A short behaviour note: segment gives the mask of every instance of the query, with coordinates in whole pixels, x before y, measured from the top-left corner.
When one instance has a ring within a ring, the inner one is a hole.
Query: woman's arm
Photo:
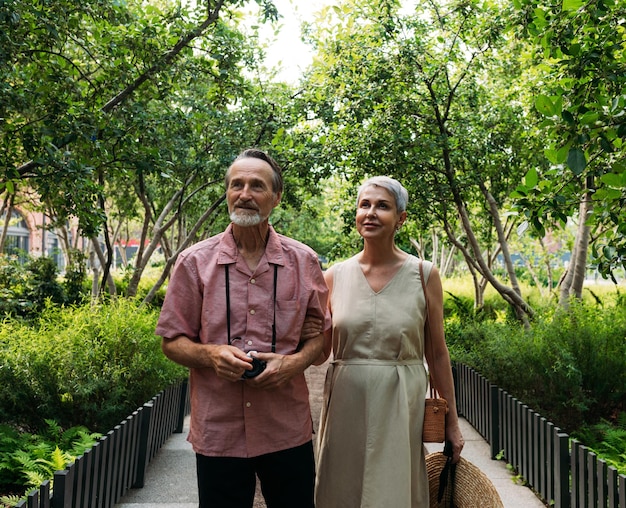
[[[332,328],[323,331],[324,335],[324,343],[322,352],[318,358],[313,362],[313,365],[320,365],[324,363],[329,357],[331,353],[332,347]],[[324,278],[329,290],[328,303],[328,309],[332,316],[331,298],[333,286],[333,271],[332,267],[324,271]]]
[[[437,268],[433,265],[425,290],[428,313],[425,329],[425,353],[429,369],[435,381],[435,386],[440,395],[447,400],[449,409],[446,419],[446,440],[451,442],[453,450],[453,462],[458,462],[464,443],[463,437],[460,430],[456,405],[454,385],[450,357],[445,338],[443,316],[443,291],[440,276]]]

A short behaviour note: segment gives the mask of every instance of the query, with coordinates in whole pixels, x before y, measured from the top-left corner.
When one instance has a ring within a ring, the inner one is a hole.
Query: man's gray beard
[[[260,213],[256,212],[253,214],[241,213],[241,214],[236,211],[230,212],[230,220],[235,224],[241,227],[250,227],[255,226],[261,223],[264,219]]]

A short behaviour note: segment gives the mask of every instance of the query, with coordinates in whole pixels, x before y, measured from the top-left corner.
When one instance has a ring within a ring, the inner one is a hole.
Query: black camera
[[[255,351],[250,351],[246,353],[252,360],[252,370],[245,370],[242,376],[242,379],[250,379],[256,377],[264,371],[266,367],[266,361],[259,359],[251,355],[258,353]]]

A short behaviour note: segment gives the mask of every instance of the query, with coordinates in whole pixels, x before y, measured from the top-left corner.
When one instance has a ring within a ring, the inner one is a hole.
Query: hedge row
[[[131,300],[121,299],[111,303],[65,308],[50,306],[44,310],[36,321],[29,323],[7,318],[0,327],[0,421],[34,432],[45,427],[45,419],[55,420],[63,429],[81,425],[93,431],[105,433],[134,410],[168,385],[186,376],[186,371],[165,358],[160,349],[160,339],[154,335],[157,311],[146,308]]]

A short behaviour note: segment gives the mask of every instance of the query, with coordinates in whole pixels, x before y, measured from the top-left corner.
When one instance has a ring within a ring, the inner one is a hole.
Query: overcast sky
[[[296,84],[301,73],[310,63],[312,58],[310,48],[302,43],[300,36],[302,21],[312,21],[314,13],[318,11],[325,5],[332,5],[333,0],[273,0],[281,16],[279,20],[280,32],[275,38],[272,30],[268,28],[263,31],[268,41],[274,41],[268,51],[266,64],[269,68],[277,67],[280,60],[282,69],[277,79]]]
[[[299,77],[312,61],[311,49],[303,43],[300,37],[302,21],[312,21],[315,13],[327,5],[335,5],[338,0],[273,0],[281,16],[279,20],[280,32],[275,38],[271,28],[267,27],[261,31],[268,41],[274,41],[268,51],[266,62],[268,68],[278,67],[278,62],[281,61],[281,70],[277,78],[282,81],[294,84],[298,82]],[[418,0],[402,0],[403,12],[407,13],[413,11]]]

